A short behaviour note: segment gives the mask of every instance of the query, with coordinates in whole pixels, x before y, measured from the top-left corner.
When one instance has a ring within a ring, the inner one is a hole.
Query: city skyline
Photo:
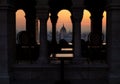
[[[64,23],[64,25],[67,29],[68,32],[69,30],[72,31],[72,23],[70,17],[71,17],[71,13],[67,10],[62,10],[58,13],[58,17],[59,17],[57,21],[56,28],[56,29],[58,32],[63,25]],[[21,31],[21,30],[25,30],[26,26],[25,14],[23,10],[18,10],[16,13],[16,30]],[[84,10],[83,15],[82,21],[81,24],[81,32],[90,32],[90,25],[91,27],[90,16],[91,16],[89,12],[86,10]],[[102,28],[105,33],[106,27],[106,12],[104,12],[103,15],[102,24]],[[50,19],[51,18],[48,18],[47,25],[48,31],[51,31],[52,29],[52,25]],[[40,28],[39,24],[40,25],[39,21],[38,20],[38,28]]]

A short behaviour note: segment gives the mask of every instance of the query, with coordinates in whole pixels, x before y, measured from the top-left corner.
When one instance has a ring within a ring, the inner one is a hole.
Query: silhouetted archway
[[[26,31],[26,25],[25,12],[24,11],[20,9],[21,10],[17,10],[16,13],[16,37],[17,39],[17,34],[21,31]],[[17,41],[17,40],[16,39],[16,41]]]

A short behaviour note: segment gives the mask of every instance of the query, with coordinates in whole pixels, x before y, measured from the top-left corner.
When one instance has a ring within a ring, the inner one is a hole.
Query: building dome
[[[65,32],[66,34],[66,28],[64,27],[64,23],[61,29],[60,28],[60,33]]]
[[[66,35],[67,31],[66,33],[66,28],[63,26],[65,25],[63,25],[60,30],[60,34],[59,38],[61,39],[65,39]]]

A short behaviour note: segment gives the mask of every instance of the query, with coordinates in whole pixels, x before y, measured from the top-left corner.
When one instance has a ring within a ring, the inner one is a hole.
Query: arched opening
[[[71,14],[69,10],[63,9],[64,10],[60,10],[57,15],[58,17],[57,23],[56,26],[56,36],[57,44],[58,44],[56,48],[57,52],[56,50],[55,53],[53,54],[53,58],[55,54],[55,57],[73,57],[73,49],[71,45],[69,43],[73,42],[72,41],[72,28],[71,17],[70,19]]]
[[[40,21],[37,17],[36,22],[36,40],[37,44],[40,44]]]
[[[104,36],[104,40],[103,43],[106,43],[106,11],[103,12],[103,13],[102,26],[102,32]]]
[[[50,18],[49,16],[47,23],[47,40],[50,41],[51,41],[52,37],[52,25],[50,19]],[[40,20],[38,19],[36,19],[36,38],[37,44],[40,44]],[[49,15],[50,17],[50,14]]]
[[[53,22],[53,26],[56,26],[55,28],[56,28],[54,32],[53,29],[54,31],[54,27],[52,29],[52,33],[56,32],[55,33],[56,37],[51,39],[53,40],[55,39],[57,43],[55,47],[55,44],[54,44],[53,45],[51,50],[50,51],[52,52],[50,56],[50,58],[55,57],[62,57],[60,56],[65,57],[73,57],[73,52],[72,45],[68,44],[72,42],[72,28],[71,17],[70,19],[71,14],[69,10],[63,9],[64,10],[60,10],[57,15],[59,17],[57,18],[56,17],[55,22],[56,20],[57,19],[57,20],[56,25],[54,25],[55,23]],[[51,19],[52,20],[51,23],[53,20],[53,18],[52,16]],[[50,25],[49,28],[51,27],[51,24],[48,25]],[[50,22],[49,20],[48,18],[48,22]],[[47,30],[51,32],[49,29]],[[52,40],[53,43],[55,42],[53,41]],[[53,33],[52,35],[54,35]]]
[[[82,23],[82,26],[81,31],[83,32],[82,28],[84,28],[84,26],[88,26],[85,28],[89,28],[87,29],[88,33],[87,37],[88,36],[87,38],[89,40],[85,43],[87,43],[87,49],[88,49],[86,53],[89,59],[90,59],[89,62],[94,62],[98,63],[96,62],[103,63],[107,63],[106,56],[106,48],[105,44],[102,44],[106,42],[106,14],[105,10],[102,14],[101,10],[100,12],[98,11],[94,12],[92,9],[91,14],[87,11],[86,12],[88,13],[85,17],[85,9],[84,12]],[[87,22],[84,22],[84,20],[85,18],[86,19],[85,21]]]
[[[16,11],[16,37],[17,38],[18,33],[22,31],[26,31],[26,25],[25,12],[21,9],[20,9]],[[16,39],[16,41],[16,43],[18,43],[18,39]]]
[[[47,40],[50,41],[51,41],[52,37],[52,25],[50,19],[50,18],[49,16],[47,23]],[[37,44],[40,44],[40,20],[38,19],[36,19],[36,38]],[[49,15],[50,17],[50,14]]]
[[[49,12],[49,17],[47,23],[47,40],[50,41],[52,40],[52,24],[50,18],[51,14]]]
[[[28,28],[32,27],[29,25],[31,25],[28,21],[32,19],[27,18],[27,14],[26,10],[24,13],[24,10],[20,9],[21,10],[17,10],[16,13],[16,45],[17,43],[16,48],[16,55],[17,53],[16,58],[17,61],[15,61],[19,64],[20,63],[33,63],[33,60],[34,62],[37,58],[38,54],[39,46],[29,45],[30,41],[29,36],[30,36],[32,32],[31,33],[27,31],[27,26]],[[36,30],[35,29],[36,35],[38,34],[37,31],[40,31],[36,29],[38,28],[39,30],[39,22],[38,24],[36,19],[36,26],[35,24]],[[33,26],[31,29],[34,28]],[[36,39],[37,41],[37,36]],[[33,40],[32,38],[31,40]]]
[[[64,36],[60,34],[67,33],[63,35],[65,35],[64,38],[67,42],[71,42],[72,40],[72,24],[70,16],[71,18],[71,14],[69,10],[64,9],[58,12],[58,16],[57,29],[57,36],[56,36],[58,41],[59,40],[61,39],[61,36]],[[63,39],[63,38],[62,37],[62,39]]]
[[[85,39],[83,40],[87,41],[88,35],[90,31],[90,27],[91,29],[90,24],[90,17],[91,15],[89,11],[88,10],[84,10],[83,14],[83,18],[81,24],[81,39]]]

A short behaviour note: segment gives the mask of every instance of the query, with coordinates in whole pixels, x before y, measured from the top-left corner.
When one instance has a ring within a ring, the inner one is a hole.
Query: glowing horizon
[[[26,26],[26,25],[25,12],[22,10],[18,10],[16,13],[16,29],[25,30]]]
[[[71,18],[71,13],[67,10],[62,10],[58,12],[58,17],[59,17],[57,21],[56,28],[58,31],[63,25],[64,23],[64,25],[68,31],[71,30],[72,30],[72,24],[71,20],[70,16]],[[17,29],[15,30],[25,30],[26,28],[26,27],[25,12],[22,10],[18,10],[16,13],[16,27]],[[90,11],[84,10],[83,14],[84,14],[82,19],[81,26],[81,32],[89,32],[90,30],[90,24],[91,26],[90,17],[91,16],[89,12]],[[106,12],[104,12],[103,15],[102,24],[103,22],[102,26],[104,32],[106,29]],[[51,31],[52,29],[52,25],[50,19],[51,18],[48,18],[47,25],[48,30]]]

